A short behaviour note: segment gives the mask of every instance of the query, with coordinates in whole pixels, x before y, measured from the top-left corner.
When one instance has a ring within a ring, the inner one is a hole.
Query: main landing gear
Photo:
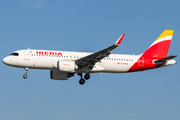
[[[82,86],[85,82],[85,81],[82,77],[82,73],[78,73],[77,76],[78,74],[81,78],[79,81],[79,82]],[[87,81],[90,77],[90,74],[88,73],[86,73],[84,77]]]
[[[90,77],[90,74],[88,73],[86,73],[84,77],[87,81]]]
[[[24,79],[28,78],[27,77],[28,68],[25,68],[25,74],[23,76]]]

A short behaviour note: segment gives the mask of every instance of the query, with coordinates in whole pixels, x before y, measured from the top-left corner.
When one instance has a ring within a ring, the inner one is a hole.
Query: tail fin
[[[143,54],[143,57],[148,58],[150,57],[153,58],[151,57],[156,58],[163,58],[167,57],[168,52],[171,41],[173,34],[174,30],[165,30],[154,42]]]

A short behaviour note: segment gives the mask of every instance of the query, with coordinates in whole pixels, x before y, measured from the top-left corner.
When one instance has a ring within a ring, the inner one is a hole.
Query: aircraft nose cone
[[[8,58],[6,57],[1,61],[5,64],[8,64]]]
[[[5,57],[2,61],[5,65],[6,62],[6,59]]]

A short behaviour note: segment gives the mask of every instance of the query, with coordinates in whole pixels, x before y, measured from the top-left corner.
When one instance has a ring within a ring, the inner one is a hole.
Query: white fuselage
[[[91,54],[93,53],[81,52],[74,52],[60,51],[40,50],[35,50],[29,49],[27,50],[21,50],[13,52],[16,53],[20,54],[18,56],[14,56],[12,55],[8,56],[3,59],[4,63],[11,66],[16,67],[22,68],[39,69],[56,70],[57,68],[57,61],[75,61],[75,60]],[[107,57],[106,57],[99,62],[96,63],[94,67],[90,72],[90,73],[101,72],[118,73],[122,73],[127,72],[140,57],[142,55],[129,55],[115,54],[111,54]],[[78,71],[81,72],[86,72],[84,71]]]

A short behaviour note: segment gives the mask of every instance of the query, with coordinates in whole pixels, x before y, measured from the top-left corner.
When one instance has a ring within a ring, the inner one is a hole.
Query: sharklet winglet
[[[120,45],[121,42],[125,34],[124,34],[116,41],[115,45]]]

